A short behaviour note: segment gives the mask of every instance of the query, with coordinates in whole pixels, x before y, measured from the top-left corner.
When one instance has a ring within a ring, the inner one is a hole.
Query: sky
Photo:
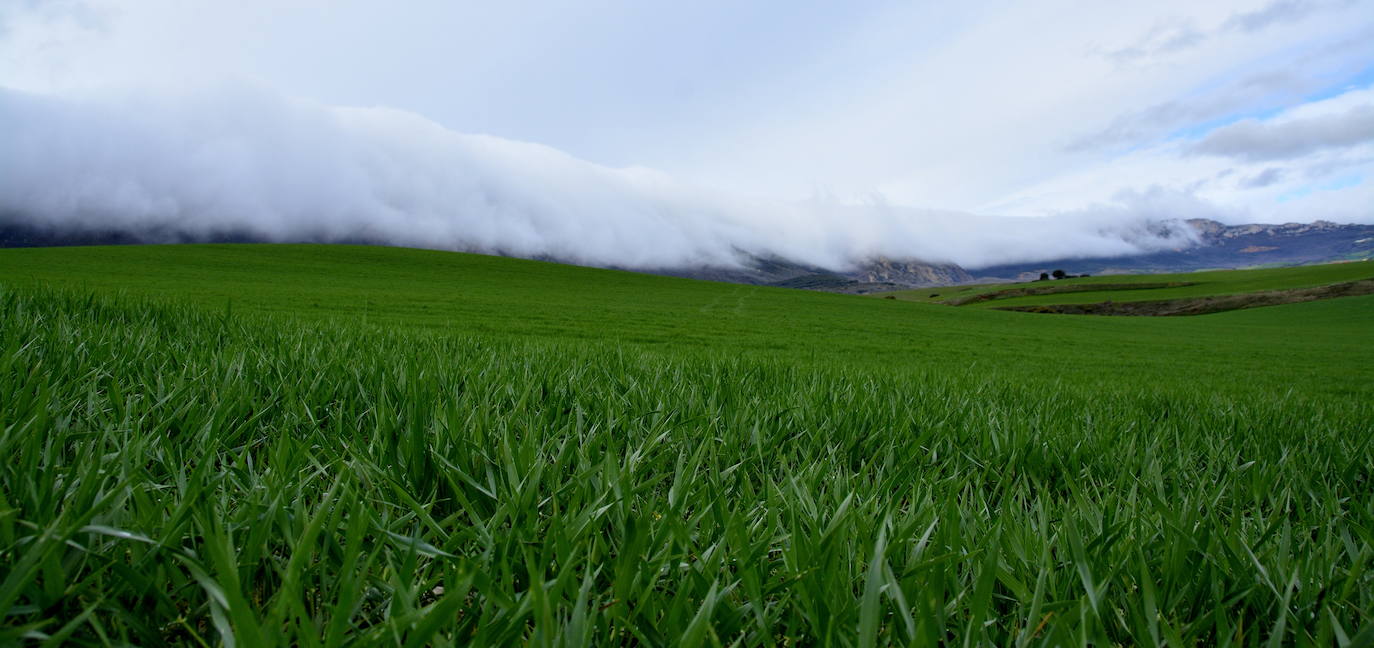
[[[378,232],[397,242],[561,257],[606,265],[668,265],[729,258],[733,250],[796,255],[833,266],[871,254],[932,257],[972,265],[1064,253],[1099,254],[1178,244],[1141,224],[1149,220],[1202,217],[1231,222],[1374,222],[1374,0],[1269,0],[1189,2],[693,2],[615,1],[474,3],[295,0],[0,0],[0,117],[0,209],[37,213],[59,225],[149,220],[295,236],[299,227]]]

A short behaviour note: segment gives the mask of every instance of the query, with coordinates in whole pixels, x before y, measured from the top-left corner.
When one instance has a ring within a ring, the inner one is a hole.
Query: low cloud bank
[[[1131,200],[1050,218],[1006,218],[888,206],[879,201],[859,206],[819,200],[800,203],[750,201],[686,185],[651,169],[602,167],[541,145],[455,132],[414,114],[389,109],[331,107],[285,97],[261,88],[234,86],[180,93],[140,93],[72,98],[34,95],[0,89],[0,221],[70,231],[164,232],[195,239],[237,234],[275,241],[367,240],[405,246],[501,253],[594,265],[652,269],[739,265],[751,257],[774,257],[840,270],[876,256],[956,263],[968,267],[1076,256],[1115,256],[1185,247],[1196,241],[1190,228],[1159,223],[1180,216],[1167,201]]]

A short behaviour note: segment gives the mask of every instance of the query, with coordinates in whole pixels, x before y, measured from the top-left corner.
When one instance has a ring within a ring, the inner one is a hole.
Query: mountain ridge
[[[1252,224],[1228,225],[1209,219],[1190,219],[1183,222],[1197,232],[1199,244],[1183,248],[1121,257],[1082,257],[996,265],[969,270],[980,281],[1020,281],[1036,279],[1040,273],[1061,269],[1070,274],[1147,274],[1215,269],[1236,269],[1260,266],[1286,266],[1374,258],[1374,225],[1344,224],[1321,220],[1310,223]]]

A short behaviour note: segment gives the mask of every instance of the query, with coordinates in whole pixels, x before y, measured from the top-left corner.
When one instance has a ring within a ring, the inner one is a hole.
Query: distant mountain
[[[979,280],[1027,280],[1037,278],[1040,273],[1061,269],[1070,274],[1128,274],[1182,272],[1209,269],[1230,269],[1261,266],[1303,265],[1315,263],[1374,258],[1374,225],[1339,224],[1321,220],[1309,223],[1227,225],[1209,219],[1192,219],[1185,222],[1199,234],[1199,244],[1189,248],[1122,257],[1097,257],[1071,258],[983,267],[969,272]]]
[[[1226,225],[1206,218],[1158,223],[1153,226],[1161,229],[1187,227],[1197,232],[1198,244],[1185,248],[1131,256],[1070,258],[1000,265],[968,270],[957,265],[924,263],[918,260],[874,259],[852,270],[838,271],[815,268],[776,259],[758,260],[742,269],[719,270],[709,268],[667,271],[662,273],[704,279],[856,293],[988,281],[1027,281],[1060,268],[1070,274],[1141,274],[1304,264],[1374,258],[1374,225],[1356,225],[1319,221],[1308,223]]]

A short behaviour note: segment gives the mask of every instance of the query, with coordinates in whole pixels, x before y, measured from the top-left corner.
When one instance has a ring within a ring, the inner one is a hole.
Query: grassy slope
[[[1176,319],[1040,316],[678,280],[475,256],[368,248],[194,246],[0,251],[0,431],[0,645],[28,631],[86,643],[187,643],[233,633],[241,645],[419,645],[540,643],[558,636],[573,643],[1014,645],[1137,644],[1330,645],[1374,625],[1374,512],[1370,498],[1374,298],[1356,298]]]
[[[1014,284],[990,284],[893,292],[899,299],[929,303],[1020,287],[1043,287],[1111,284],[1189,282],[1195,285],[1168,288],[1091,291],[995,299],[968,305],[968,307],[994,308],[1004,306],[1047,304],[1092,303],[1107,301],[1144,301],[1235,294],[1267,290],[1279,290],[1311,287],[1370,278],[1374,278],[1374,262],[1354,262],[1296,267],[1215,271],[1176,274],[1116,275]],[[938,293],[940,297],[929,297],[933,293]]]
[[[1268,326],[1268,311],[1226,320],[1244,324],[1245,336],[1198,318],[1173,318],[1163,321],[1046,316],[937,307],[850,296],[696,281],[467,254],[350,246],[249,246],[219,245],[0,250],[0,277],[9,281],[119,291],[197,304],[212,309],[411,326],[465,333],[567,340],[607,340],[675,349],[710,349],[723,354],[756,353],[933,371],[995,370],[1006,375],[1093,383],[1118,380],[1125,371],[1146,382],[1195,382],[1200,389],[1285,389],[1294,378],[1319,391],[1374,390],[1374,350],[1347,335],[1373,324],[1370,298],[1343,300],[1317,325],[1333,332],[1296,335],[1285,325]],[[1306,267],[1295,280],[1276,270],[1236,284],[1315,281]]]

